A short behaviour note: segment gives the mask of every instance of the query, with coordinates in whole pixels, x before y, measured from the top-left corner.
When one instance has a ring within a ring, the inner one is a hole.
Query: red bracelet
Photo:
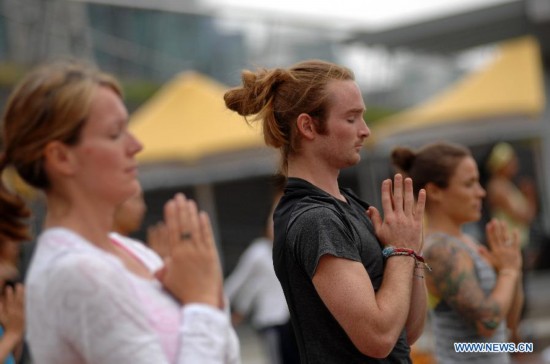
[[[392,246],[388,246],[383,249],[382,253],[383,255],[386,259],[390,257],[395,256],[401,255],[402,256],[410,256],[414,258],[416,262],[420,262],[421,263],[430,271],[431,271],[431,267],[426,263],[422,255],[421,255],[417,253],[412,249],[404,248],[397,248]]]

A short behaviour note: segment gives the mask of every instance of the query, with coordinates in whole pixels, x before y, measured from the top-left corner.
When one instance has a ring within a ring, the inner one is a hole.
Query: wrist
[[[418,253],[412,249],[406,248],[399,248],[391,246],[386,246],[382,252],[383,255],[386,260],[392,257],[400,256],[405,257],[410,257],[414,259],[415,266],[415,270],[418,269],[426,269],[431,271],[430,267],[425,261],[422,255]],[[423,278],[423,275],[416,274],[414,275]]]
[[[22,330],[8,330],[7,329],[2,337],[2,339],[14,345],[18,343],[23,339],[24,331]]]
[[[506,276],[519,277],[520,273],[520,271],[519,269],[511,268],[503,268],[498,271],[498,275],[501,276]]]

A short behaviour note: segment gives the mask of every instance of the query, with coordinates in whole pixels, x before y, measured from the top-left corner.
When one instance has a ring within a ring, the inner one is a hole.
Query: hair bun
[[[402,147],[396,147],[392,152],[391,156],[392,164],[396,167],[402,172],[408,173],[412,167],[416,157],[416,155],[410,148]]]

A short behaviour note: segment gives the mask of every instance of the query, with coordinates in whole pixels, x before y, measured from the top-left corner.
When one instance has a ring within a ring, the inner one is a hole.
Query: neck
[[[112,229],[114,209],[99,201],[93,201],[89,199],[70,199],[55,193],[47,193],[47,212],[44,224],[46,228],[57,227],[61,227],[69,229],[77,233],[90,242],[104,249],[108,249],[111,245],[108,235]]]
[[[317,161],[309,161],[304,158],[296,158],[288,161],[288,177],[295,177],[303,179],[307,181],[338,199],[346,201],[340,191],[338,182],[339,170],[327,168],[327,167]]]
[[[426,231],[427,235],[440,232],[453,236],[460,238],[463,234],[462,229],[462,225],[456,223],[451,220],[445,215],[441,213],[426,213],[427,220]]]

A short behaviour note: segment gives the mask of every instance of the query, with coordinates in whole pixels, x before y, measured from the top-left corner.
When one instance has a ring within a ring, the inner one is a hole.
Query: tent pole
[[[541,210],[541,214],[545,217],[542,222],[545,233],[550,235],[550,222],[548,218],[550,211],[550,168],[546,168],[550,165],[550,102],[547,102],[544,115],[541,121],[543,124],[542,128],[541,145],[542,150],[541,157],[541,162],[544,186],[542,186],[543,196],[538,200],[542,202]],[[550,77],[546,81],[546,90],[550,89]]]
[[[219,253],[222,266],[223,268],[224,264],[222,251],[221,236],[219,231],[219,227],[215,199],[214,190],[212,184],[199,184],[195,186],[195,193],[196,199],[200,209],[208,213],[210,219],[215,240]]]

